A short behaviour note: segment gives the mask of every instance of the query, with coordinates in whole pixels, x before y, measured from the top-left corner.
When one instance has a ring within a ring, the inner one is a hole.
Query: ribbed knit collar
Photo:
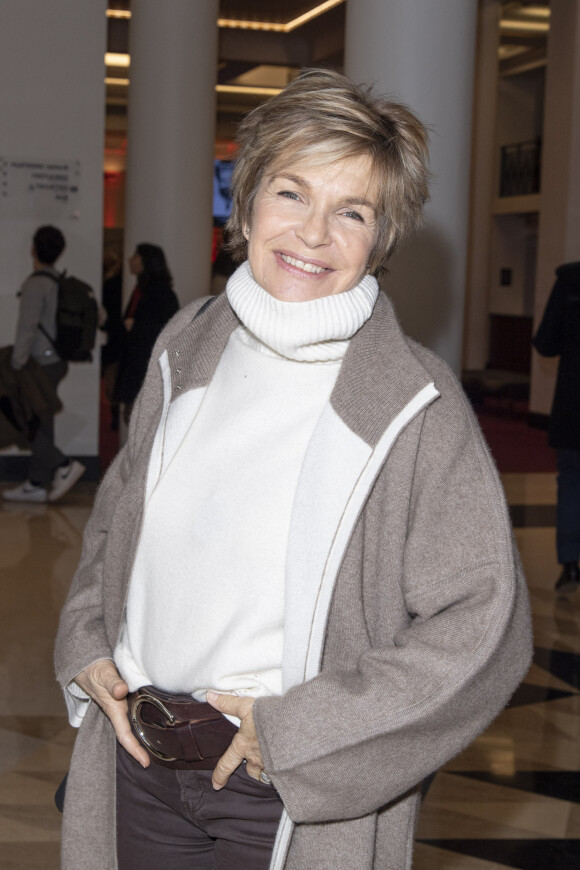
[[[356,287],[342,293],[304,302],[283,302],[273,297],[254,280],[249,265],[246,260],[228,280],[226,291],[229,302],[245,328],[242,334],[243,341],[258,350],[265,350],[290,359],[307,362],[327,362],[339,360],[345,355],[350,339],[370,317],[379,292],[377,280],[371,276],[366,275]]]

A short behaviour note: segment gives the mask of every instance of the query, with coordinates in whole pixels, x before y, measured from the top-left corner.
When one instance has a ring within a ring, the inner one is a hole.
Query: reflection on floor
[[[555,482],[552,474],[504,475],[504,480],[534,606],[536,654],[534,664],[512,703],[473,745],[452,761],[426,785],[426,794],[417,836],[415,870],[499,870],[506,867],[540,870],[580,867],[580,595],[558,598],[552,591],[557,572],[554,556],[554,527]],[[61,818],[53,803],[54,791],[66,771],[75,732],[67,725],[62,700],[52,672],[52,646],[59,611],[79,555],[82,530],[90,511],[95,486],[80,483],[64,501],[55,506],[4,504],[0,505],[0,577],[3,605],[0,615],[0,819],[0,867],[4,870],[57,870]]]

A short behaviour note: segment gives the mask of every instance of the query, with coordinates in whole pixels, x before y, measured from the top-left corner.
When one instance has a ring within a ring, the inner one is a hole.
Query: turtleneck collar
[[[243,324],[242,338],[244,342],[258,350],[262,350],[290,359],[307,362],[327,362],[339,360],[345,355],[350,339],[362,326],[371,315],[379,290],[376,278],[366,275],[356,287],[342,293],[304,302],[283,302],[273,297],[254,280],[247,260],[236,270],[227,283],[226,294],[233,309]]]

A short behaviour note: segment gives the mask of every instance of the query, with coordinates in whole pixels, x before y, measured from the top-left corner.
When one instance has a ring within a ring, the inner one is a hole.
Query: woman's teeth
[[[313,264],[307,263],[284,254],[280,255],[284,262],[295,267],[303,270],[307,272],[318,274],[326,271],[323,267],[317,266]]]

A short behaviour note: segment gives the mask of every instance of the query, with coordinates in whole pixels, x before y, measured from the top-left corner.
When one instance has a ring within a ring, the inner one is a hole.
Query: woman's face
[[[135,250],[128,260],[131,274],[138,276],[143,270],[143,264],[142,259],[138,252]]]
[[[356,286],[365,274],[378,232],[378,206],[370,156],[362,155],[319,166],[302,161],[293,164],[276,166],[263,177],[256,196],[248,235],[248,258],[254,279],[272,296],[282,301],[296,302],[307,301],[344,292]]]

